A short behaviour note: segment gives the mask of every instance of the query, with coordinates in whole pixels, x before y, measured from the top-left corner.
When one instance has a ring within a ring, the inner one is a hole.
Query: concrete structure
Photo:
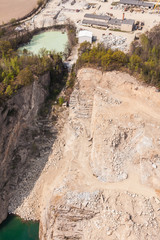
[[[92,32],[85,30],[81,30],[80,32],[79,30],[78,37],[78,43],[80,43],[80,44],[86,41],[90,43],[92,43],[92,36],[93,36]]]
[[[120,0],[119,3],[120,4],[129,5],[141,7],[153,8],[155,4],[150,2],[148,2],[137,0]]]

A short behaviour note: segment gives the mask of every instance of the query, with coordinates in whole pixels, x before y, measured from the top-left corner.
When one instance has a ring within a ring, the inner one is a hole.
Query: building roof
[[[135,24],[135,20],[131,19],[124,19],[123,21],[122,19],[122,24],[134,25]]]
[[[89,14],[85,14],[84,17],[86,18],[99,19],[105,20],[109,20],[111,18],[107,15],[103,15]]]
[[[92,34],[93,36],[92,32],[85,30],[81,30],[80,32],[79,30],[78,37],[88,37],[92,38]]]
[[[110,19],[108,22],[109,25],[114,25],[121,26],[122,20],[118,19]]]
[[[93,20],[89,20],[85,19],[82,21],[82,24],[89,24],[94,25],[107,27],[108,25],[108,23],[106,22],[102,22]]]
[[[135,5],[138,6],[149,7],[153,7],[154,5],[154,3],[146,2],[138,0],[120,0],[119,4]]]
[[[123,19],[125,20],[119,19],[110,19],[108,22],[109,25],[114,25],[121,26],[123,24],[134,25],[135,21],[136,20],[130,19]]]

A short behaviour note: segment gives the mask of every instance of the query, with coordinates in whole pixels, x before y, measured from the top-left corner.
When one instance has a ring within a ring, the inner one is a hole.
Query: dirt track
[[[20,18],[24,16],[32,10],[37,4],[37,0],[13,0],[0,0],[0,24],[5,23],[9,21],[13,18]]]

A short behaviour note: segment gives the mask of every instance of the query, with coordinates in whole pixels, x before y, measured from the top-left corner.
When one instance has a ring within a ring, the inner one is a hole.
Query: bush
[[[17,19],[13,18],[10,20],[10,24],[14,25],[15,23],[16,25],[16,20]]]
[[[39,7],[43,5],[44,1],[45,0],[38,0],[37,3],[37,4]]]
[[[59,97],[58,102],[61,107],[64,102],[64,98],[63,97]]]

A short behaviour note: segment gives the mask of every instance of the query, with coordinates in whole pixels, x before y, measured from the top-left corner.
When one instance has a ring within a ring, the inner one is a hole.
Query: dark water
[[[39,240],[38,233],[39,229],[39,225],[37,222],[27,221],[23,221],[18,217],[13,215],[9,215],[7,219],[0,225],[0,240]]]

